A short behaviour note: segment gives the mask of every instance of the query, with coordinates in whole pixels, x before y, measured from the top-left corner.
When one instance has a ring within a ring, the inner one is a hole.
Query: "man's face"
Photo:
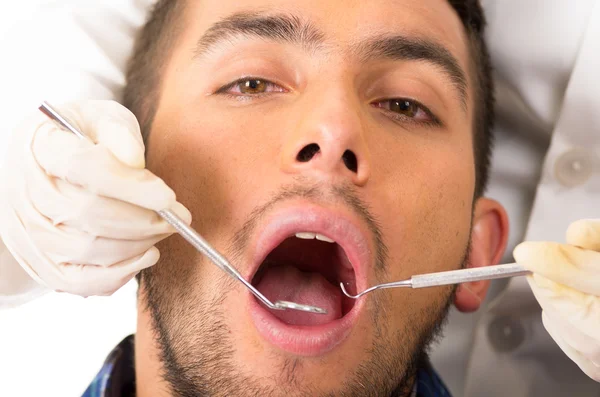
[[[150,310],[141,310],[140,333],[152,323],[167,379],[181,394],[242,395],[388,395],[413,375],[413,365],[444,316],[453,289],[391,290],[379,292],[356,302],[342,296],[338,282],[345,282],[354,293],[377,283],[407,279],[410,275],[461,268],[469,246],[475,176],[472,136],[473,109],[467,43],[460,20],[447,1],[439,0],[293,0],[189,1],[180,38],[164,74],[162,94],[148,146],[149,168],[168,183],[194,215],[193,227],[228,258],[241,273],[271,300],[287,300],[324,307],[328,315],[268,311],[246,290],[176,236],[161,244],[162,261],[142,277],[142,298]]]

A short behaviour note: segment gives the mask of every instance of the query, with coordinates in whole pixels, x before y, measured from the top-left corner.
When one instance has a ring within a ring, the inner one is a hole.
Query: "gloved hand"
[[[160,179],[145,169],[144,146],[136,117],[125,108],[113,101],[80,101],[57,109],[97,144],[95,145],[63,130],[39,111],[35,111],[14,133],[6,158],[0,173],[0,237],[17,261],[34,280],[50,289],[85,296],[112,294],[143,269],[155,264],[159,258],[159,251],[153,246],[176,231],[153,211],[170,208],[189,224],[192,220],[189,211],[177,201],[174,192]]]
[[[544,242],[525,242],[515,248],[514,255],[517,262],[534,273],[528,280],[534,294],[543,309],[542,317],[545,328],[564,352],[591,378],[600,382],[600,219],[594,220],[580,220],[570,225],[567,232],[567,244]]]
[[[34,299],[48,291],[48,289],[39,284],[30,277],[13,257],[0,239],[0,310],[17,307]]]

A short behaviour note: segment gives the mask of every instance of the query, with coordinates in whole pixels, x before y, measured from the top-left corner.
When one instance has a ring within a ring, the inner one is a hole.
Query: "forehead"
[[[395,34],[415,38],[426,38],[443,46],[456,58],[464,70],[469,70],[469,56],[465,33],[461,21],[447,0],[270,0],[204,0],[200,1],[189,1],[185,15],[186,25],[184,40],[190,45],[212,26],[222,20],[239,13],[287,14],[301,19],[322,32],[326,43],[330,44],[342,51],[373,36]]]

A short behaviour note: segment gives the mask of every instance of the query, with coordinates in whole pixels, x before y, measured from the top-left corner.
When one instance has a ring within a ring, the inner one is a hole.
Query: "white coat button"
[[[519,347],[525,340],[525,330],[521,322],[517,319],[510,316],[499,316],[492,320],[488,328],[488,340],[496,352],[508,352],[513,351]]]
[[[573,187],[581,185],[588,181],[594,171],[597,159],[595,158],[594,154],[582,149],[573,149],[562,154],[557,160],[555,164],[555,177],[561,184],[567,187]]]

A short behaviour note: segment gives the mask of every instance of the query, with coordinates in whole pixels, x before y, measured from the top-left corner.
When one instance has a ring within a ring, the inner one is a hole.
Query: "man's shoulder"
[[[428,364],[418,369],[417,376],[416,393],[415,397],[452,397],[450,392],[442,380],[430,364]]]
[[[81,397],[131,397],[135,396],[135,378],[134,355],[134,336],[132,335],[126,338],[116,347],[111,352],[105,361],[101,369],[84,393]]]

